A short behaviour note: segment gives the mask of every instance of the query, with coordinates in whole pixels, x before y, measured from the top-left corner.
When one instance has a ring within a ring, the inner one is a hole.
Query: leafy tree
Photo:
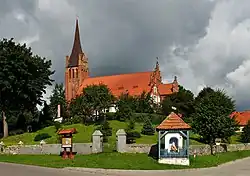
[[[51,61],[32,54],[31,48],[27,48],[25,44],[21,45],[14,42],[13,39],[8,40],[4,39],[0,41],[0,106],[1,114],[3,117],[3,121],[8,120],[5,115],[12,111],[20,111],[24,109],[33,109],[37,104],[41,105],[43,93],[45,93],[45,89],[47,85],[51,85],[52,79],[51,81],[50,77],[54,72],[50,70],[51,66]],[[8,136],[7,123],[5,123],[4,133],[4,137]]]
[[[214,90],[210,87],[204,87],[198,94],[196,98],[195,99],[195,103],[198,103],[199,101],[200,100],[211,93],[214,93]]]
[[[128,105],[124,103],[122,104],[118,104],[118,110],[116,112],[116,119],[120,121],[125,121],[129,119],[133,116],[132,110],[129,105]]]
[[[68,116],[67,111],[67,104],[65,96],[65,91],[64,87],[62,83],[60,84],[56,83],[52,92],[52,95],[50,97],[50,106],[49,104],[51,111],[51,112],[54,118],[58,116],[57,115],[58,105],[60,105],[61,111],[61,116],[65,118],[69,117]]]
[[[70,112],[71,116],[78,115],[82,116],[85,120],[88,118],[92,118],[93,121],[97,120],[94,118],[99,117],[104,117],[104,119],[101,119],[105,121],[105,119],[104,110],[109,108],[111,106],[115,99],[106,85],[101,84],[99,85],[92,85],[87,87],[83,90],[83,94],[77,97],[73,100],[71,101],[70,106]]]
[[[243,132],[241,134],[241,141],[245,143],[249,143],[250,141],[250,119],[247,124],[243,129]]]
[[[17,120],[16,127],[18,129],[22,129],[24,131],[28,131],[28,132],[32,131],[32,122],[33,122],[35,118],[34,117],[35,114],[30,111],[24,110],[24,111],[20,113]]]
[[[229,139],[230,136],[234,135],[238,127],[237,128],[237,123],[234,118],[229,117],[231,113],[235,111],[235,103],[224,91],[220,90],[216,90],[201,98],[198,103],[195,104],[195,112],[193,115],[193,122],[192,126],[195,132],[202,136],[203,141],[209,144],[210,144],[211,150],[211,154],[213,154],[213,147],[216,138],[221,138],[225,140]]]
[[[93,108],[91,108],[89,103],[87,101],[86,97],[84,95],[80,95],[71,101],[69,107],[70,117],[72,117],[72,120],[69,121],[73,121],[79,123],[80,118],[81,120],[81,122],[85,124],[92,118],[93,112]]]
[[[149,94],[144,91],[140,96],[136,97],[135,96],[136,108],[135,112],[140,113],[153,113],[154,111],[153,106],[152,106],[154,103],[150,95],[151,94]]]
[[[40,114],[39,121],[40,127],[43,128],[49,126],[53,124],[53,117],[49,107],[47,103],[46,102],[45,100],[44,102],[44,106]]]
[[[179,91],[176,93],[170,95],[165,98],[162,103],[162,109],[164,114],[166,115],[170,114],[173,110],[172,107],[174,107],[176,108],[175,112],[177,113],[181,113],[186,119],[194,112],[194,97],[193,93],[189,90],[187,90],[181,86],[179,86]]]
[[[144,92],[140,93],[142,94],[138,96],[131,96],[127,93],[121,94],[121,95],[116,103],[118,107],[120,106],[124,106],[122,105],[125,104],[130,107],[131,111],[135,113],[152,113],[154,112],[154,108],[153,107],[154,103],[150,95],[144,91]]]
[[[154,135],[155,131],[154,126],[153,128],[152,124],[148,118],[147,120],[145,120],[141,133],[145,135]]]

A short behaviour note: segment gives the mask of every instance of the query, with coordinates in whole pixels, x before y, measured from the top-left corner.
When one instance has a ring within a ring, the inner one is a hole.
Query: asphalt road
[[[21,176],[75,176],[104,176],[102,175],[111,176],[150,176],[154,175],[161,176],[206,176],[250,176],[250,158],[245,158],[247,159],[240,160],[233,162],[225,164],[215,168],[201,169],[196,169],[172,171],[130,171],[112,170],[96,169],[76,168],[70,169],[72,168],[59,169],[45,168],[33,166],[20,165],[14,164],[0,163],[0,176],[12,176],[16,175]]]

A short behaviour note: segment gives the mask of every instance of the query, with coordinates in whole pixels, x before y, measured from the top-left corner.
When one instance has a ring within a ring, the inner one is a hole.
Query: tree
[[[141,133],[145,135],[154,135],[155,131],[154,126],[153,128],[152,124],[149,119],[146,119],[143,125],[143,127]]]
[[[245,143],[249,143],[250,141],[250,119],[247,124],[243,129],[243,132],[241,134],[241,141]]]
[[[81,122],[85,124],[92,116],[93,114],[93,107],[92,109],[87,101],[86,97],[84,95],[80,95],[71,101],[69,107],[70,117],[72,117],[74,122],[79,122],[80,118],[81,120]]]
[[[237,128],[237,123],[234,118],[230,118],[230,114],[235,111],[235,103],[224,91],[220,90],[216,90],[201,98],[198,103],[195,104],[195,112],[193,115],[193,122],[192,126],[194,131],[202,137],[203,141],[209,144],[211,149],[211,154],[213,154],[213,147],[216,138],[220,138],[225,140],[229,139],[230,136],[234,135]]]
[[[121,121],[125,121],[129,119],[133,116],[132,110],[129,105],[119,102],[121,103],[117,104],[117,106],[118,110],[117,110],[115,115],[117,120]]]
[[[88,117],[93,119],[94,122],[95,118],[99,117],[99,119],[97,120],[101,120],[105,121],[106,119],[105,115],[104,114],[104,110],[108,109],[113,103],[115,99],[114,97],[106,85],[101,84],[99,85],[95,85],[87,86],[83,91],[82,95],[79,96],[74,99],[70,104],[70,114],[74,116],[75,115],[77,114],[82,116],[88,118]],[[100,119],[101,116],[105,118],[104,119]]]
[[[194,97],[193,93],[189,90],[187,90],[181,86],[179,86],[179,91],[176,93],[170,95],[165,98],[162,103],[162,109],[164,114],[166,115],[170,114],[173,110],[172,107],[175,107],[176,109],[176,113],[179,113],[183,115],[185,119],[189,118],[189,117],[194,111]]]
[[[195,103],[197,103],[203,98],[211,93],[214,93],[214,90],[210,87],[204,87],[198,94],[196,98],[195,99]]]
[[[25,44],[21,45],[14,42],[13,39],[8,40],[4,39],[0,41],[0,107],[1,113],[3,117],[4,127],[4,137],[8,136],[8,132],[7,128],[8,126],[6,118],[6,114],[13,110],[20,111],[24,109],[33,109],[37,104],[41,105],[42,101],[43,94],[47,85],[51,85],[52,79],[51,81],[50,76],[55,72],[50,70],[51,66],[51,61],[32,54],[31,48],[27,48]]]
[[[102,132],[103,136],[103,142],[108,142],[108,136],[112,136],[112,128],[110,126],[109,122],[106,120],[102,122],[100,127],[98,128],[96,129],[98,129]]]
[[[44,101],[44,106],[40,114],[39,119],[39,126],[42,128],[49,126],[53,124],[53,117],[48,104],[47,105],[46,101]]]
[[[134,110],[138,113],[153,113],[154,111],[153,106],[152,106],[154,103],[150,95],[151,94],[149,94],[144,91],[140,96],[136,97],[135,98],[136,106],[136,110]]]
[[[62,83],[60,84],[56,83],[52,92],[52,94],[49,99],[50,99],[50,106],[49,104],[51,111],[51,112],[54,118],[57,117],[57,111],[58,105],[60,105],[61,111],[61,116],[65,118],[67,118],[68,114],[67,116],[67,104],[65,96],[65,91],[64,87]]]

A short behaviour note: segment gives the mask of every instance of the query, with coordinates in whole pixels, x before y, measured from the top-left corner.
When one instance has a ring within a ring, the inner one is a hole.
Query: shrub
[[[247,124],[243,129],[243,131],[241,135],[241,141],[244,143],[249,143],[250,141],[250,119]]]
[[[127,104],[123,104],[121,105],[120,105],[118,110],[115,114],[117,120],[121,121],[125,121],[129,119],[133,116],[132,109]]]
[[[135,121],[138,122],[145,122],[145,119],[149,119],[150,120],[152,124],[160,124],[166,117],[166,116],[158,114],[154,114],[142,113],[134,113],[133,116],[135,117]]]
[[[141,133],[145,135],[154,135],[155,131],[155,129],[153,127],[151,122],[149,121],[151,120],[146,119],[148,120],[145,120]]]
[[[61,130],[61,126],[62,126],[60,122],[54,122],[54,126],[56,130],[57,133],[60,128]]]
[[[34,141],[39,141],[52,137],[47,133],[39,133],[41,134],[37,134],[34,139]]]
[[[130,120],[128,122],[127,130],[130,131],[135,129],[135,122],[134,118],[130,118]]]
[[[73,124],[83,123],[83,117],[82,117],[78,115],[74,115],[76,116],[72,116],[74,117],[70,119],[70,122]]]
[[[100,125],[101,126],[96,129],[99,130],[102,132],[103,136],[103,142],[108,142],[108,136],[112,136],[112,128],[110,126],[109,122],[106,120]]]
[[[14,130],[9,132],[9,136],[12,136],[22,134],[24,133],[24,130],[20,129],[16,130]]]
[[[116,118],[116,113],[112,112],[108,112],[104,115],[106,115],[106,119],[109,120],[115,120]]]
[[[126,139],[126,143],[129,144],[135,143],[136,138],[140,138],[141,136],[141,134],[139,132],[135,131],[127,131],[126,134],[127,138]]]

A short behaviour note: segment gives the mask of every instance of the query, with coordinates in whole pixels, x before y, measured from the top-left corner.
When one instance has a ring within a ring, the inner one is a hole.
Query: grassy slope
[[[37,144],[40,142],[35,142],[34,139],[37,134],[42,133],[47,133],[52,137],[45,140],[48,143],[57,143],[57,134],[54,132],[56,131],[54,127],[52,126],[51,126],[38,131],[33,133],[26,133],[19,135],[11,136],[3,140],[3,142],[7,145],[14,145],[18,143],[19,141],[23,141],[25,145],[26,144]],[[80,124],[75,124],[71,125],[62,127],[65,128],[71,128],[73,127],[77,129],[78,133],[74,135],[74,143],[82,143],[91,142],[91,136],[94,131],[96,127],[95,125],[90,125],[88,126]],[[116,139],[115,135],[118,129],[124,129],[128,126],[125,122],[121,122],[114,120],[109,122],[111,127],[112,127],[113,133],[111,137],[109,139],[109,143],[111,144],[115,144]],[[153,144],[157,142],[157,134],[156,132],[154,136],[148,136],[142,135],[142,137],[136,140],[136,143],[143,144]],[[142,128],[142,124],[137,123],[136,126],[136,130],[140,132]],[[191,139],[191,144],[202,144],[197,141]]]
[[[42,166],[58,168],[69,167],[79,167],[94,168],[129,169],[140,170],[138,169],[150,170],[173,169],[197,168],[210,167],[217,166],[221,164],[250,156],[250,151],[240,151],[236,152],[230,152],[218,154],[214,156],[199,156],[195,158],[191,158],[191,166],[182,166],[168,165],[158,164],[157,161],[149,157],[145,154],[132,154],[110,153],[106,153],[87,155],[76,155],[75,160],[62,160],[60,156],[50,155],[1,155],[0,162],[9,162],[14,163],[35,165]],[[51,161],[49,162],[43,162],[45,161]]]

